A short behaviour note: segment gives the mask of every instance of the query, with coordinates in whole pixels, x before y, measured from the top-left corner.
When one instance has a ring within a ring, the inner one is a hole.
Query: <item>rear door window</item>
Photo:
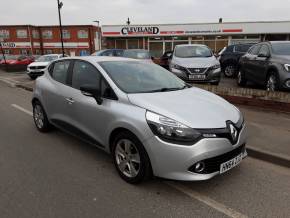
[[[60,61],[56,62],[53,64],[53,68],[51,74],[52,78],[57,81],[64,84],[67,84],[68,68],[69,70],[70,61],[68,60],[64,61]]]
[[[254,46],[250,49],[249,53],[253,55],[258,55],[259,51],[261,47],[261,45],[256,45]]]

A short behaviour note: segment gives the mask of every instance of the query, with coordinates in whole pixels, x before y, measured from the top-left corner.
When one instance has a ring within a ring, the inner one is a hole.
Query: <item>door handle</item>
[[[71,98],[66,98],[66,100],[68,103],[69,104],[73,104],[74,102],[75,101]]]

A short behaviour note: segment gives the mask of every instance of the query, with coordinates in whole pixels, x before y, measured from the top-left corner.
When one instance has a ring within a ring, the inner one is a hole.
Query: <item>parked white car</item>
[[[169,67],[170,71],[180,78],[186,81],[205,82],[213,84],[218,85],[220,81],[221,73],[220,63],[214,55],[211,49],[205,45],[197,44],[186,44],[184,45],[177,45],[174,50],[171,62],[170,61]]]
[[[31,79],[35,79],[39,76],[43,75],[46,68],[50,63],[52,61],[63,57],[63,55],[61,54],[48,54],[50,55],[45,55],[41,56],[32,63],[27,66],[27,73]],[[64,55],[64,57],[69,57],[66,55]]]

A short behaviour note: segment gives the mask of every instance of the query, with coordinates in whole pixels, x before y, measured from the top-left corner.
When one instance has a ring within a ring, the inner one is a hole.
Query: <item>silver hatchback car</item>
[[[214,176],[225,172],[238,165],[247,154],[245,146],[246,140],[246,128],[242,114],[237,108],[221,98],[209,92],[190,86],[165,69],[157,65],[124,58],[110,57],[84,57],[66,58],[52,62],[43,76],[37,79],[32,101],[34,121],[38,130],[45,133],[53,126],[66,131],[79,138],[112,154],[117,171],[124,180],[130,183],[137,183],[149,178],[153,175],[169,179],[189,181],[210,179]]]

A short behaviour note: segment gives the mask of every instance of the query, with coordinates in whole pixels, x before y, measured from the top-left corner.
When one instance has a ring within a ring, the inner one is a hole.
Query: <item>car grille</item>
[[[202,74],[206,73],[206,72],[208,68],[187,68],[187,69],[190,74]]]
[[[202,161],[204,162],[205,166],[204,170],[199,174],[208,174],[212,173],[217,172],[220,170],[220,166],[221,164],[230,160],[234,158],[240,154],[245,152],[246,148],[245,145],[242,145],[237,148],[227,153],[211,158],[203,160]],[[195,173],[194,168],[195,165],[192,165],[188,170]]]
[[[47,67],[43,66],[30,66],[32,67],[28,67],[33,70],[41,69],[45,69]]]

